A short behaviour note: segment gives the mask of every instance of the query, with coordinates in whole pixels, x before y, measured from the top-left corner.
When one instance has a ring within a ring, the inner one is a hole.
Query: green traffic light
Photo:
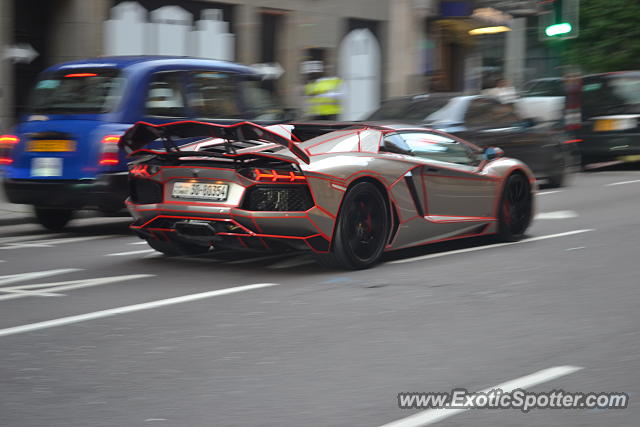
[[[561,23],[557,24],[551,25],[545,28],[545,34],[549,37],[570,33],[572,31],[572,27],[570,23]]]

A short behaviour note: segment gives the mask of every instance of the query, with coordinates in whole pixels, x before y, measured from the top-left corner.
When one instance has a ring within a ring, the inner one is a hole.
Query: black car
[[[640,161],[640,71],[626,71],[589,75],[583,77],[579,99],[579,122],[575,134],[581,152],[583,164],[615,160],[628,161]]]
[[[474,143],[482,147],[497,146],[503,149],[506,156],[521,160],[531,168],[537,179],[546,181],[549,186],[558,187],[563,185],[566,177],[579,163],[579,154],[575,143],[561,128],[560,123],[537,123],[532,119],[519,117],[516,113],[513,104],[504,104],[492,98],[480,95],[442,94],[432,94],[392,99],[383,102],[380,108],[368,117],[366,121],[402,121],[426,126],[444,131]]]

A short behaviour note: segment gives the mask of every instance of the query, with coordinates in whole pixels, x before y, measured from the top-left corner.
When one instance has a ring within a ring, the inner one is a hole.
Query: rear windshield
[[[30,100],[30,112],[36,114],[40,113],[57,114],[94,114],[112,111],[117,105],[120,99],[124,79],[120,75],[119,69],[103,69],[97,70],[85,69],[65,70],[47,74],[41,77],[37,82],[32,92]]]
[[[606,76],[593,76],[585,77],[583,81],[582,92],[582,102],[583,116],[588,118],[599,115],[640,113],[640,75],[608,75]]]

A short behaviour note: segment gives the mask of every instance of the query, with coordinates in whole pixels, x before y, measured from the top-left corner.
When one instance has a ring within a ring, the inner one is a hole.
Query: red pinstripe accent
[[[422,246],[453,240],[457,240],[466,238],[483,236],[495,234],[496,233],[486,233],[472,233],[454,236],[447,238],[433,240],[420,243],[410,244],[395,248],[393,250],[405,249],[418,246]]]
[[[332,239],[330,238],[325,234],[311,217],[311,216],[307,214],[307,218],[308,220],[312,225],[319,233],[321,236],[330,242],[331,242]]]
[[[462,176],[456,176],[436,174],[425,174],[422,176],[436,177],[443,178],[472,180],[491,181],[496,181],[500,180],[500,178],[494,177],[485,177],[481,175],[477,176],[468,176],[470,177]],[[467,173],[469,172],[464,172],[458,171],[457,172],[463,173]]]
[[[330,217],[335,220],[337,217],[321,206],[319,205],[314,206],[319,210],[324,213]]]

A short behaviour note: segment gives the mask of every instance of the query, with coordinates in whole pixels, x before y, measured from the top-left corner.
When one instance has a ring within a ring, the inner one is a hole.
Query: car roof
[[[596,77],[617,77],[621,76],[623,77],[625,76],[640,77],[640,70],[629,70],[625,71],[617,71],[601,73],[598,73],[586,75],[582,76],[585,78]]]
[[[563,77],[548,77],[544,78],[539,78],[530,80],[525,83],[528,84],[536,82],[555,81],[565,80],[564,79]]]
[[[151,71],[156,68],[166,66],[177,66],[200,67],[213,68],[246,74],[257,74],[252,68],[231,62],[219,60],[178,56],[104,56],[70,61],[54,65],[44,70],[47,72],[76,68],[96,68],[105,67],[123,69],[133,66]]]

